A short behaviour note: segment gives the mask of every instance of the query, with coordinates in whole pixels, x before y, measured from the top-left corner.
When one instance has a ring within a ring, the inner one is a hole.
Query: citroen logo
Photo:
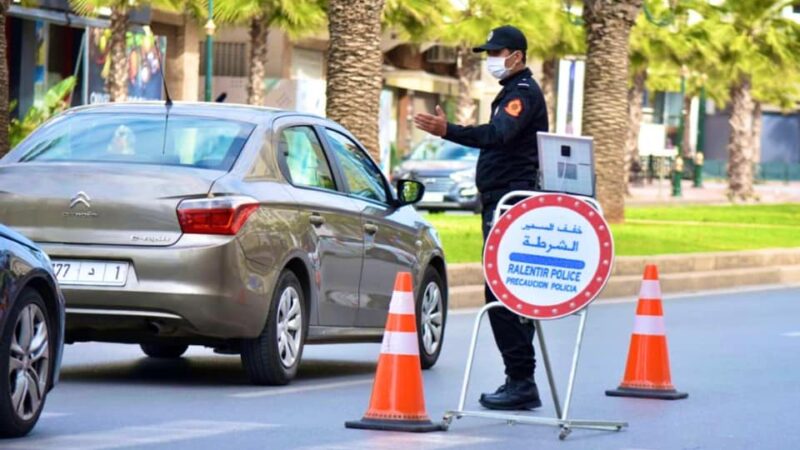
[[[70,206],[71,209],[79,204],[83,204],[83,205],[88,208],[92,207],[90,203],[91,199],[84,191],[80,191],[71,199]]]

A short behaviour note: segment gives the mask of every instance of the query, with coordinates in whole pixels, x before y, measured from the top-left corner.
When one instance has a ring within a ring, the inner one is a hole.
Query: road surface
[[[671,298],[664,302],[673,380],[678,389],[690,393],[688,400],[666,401],[608,398],[603,392],[618,385],[623,371],[636,306],[631,302],[592,305],[572,411],[575,418],[626,419],[631,427],[619,433],[575,430],[565,442],[557,441],[558,429],[543,426],[515,425],[472,418],[455,421],[448,433],[412,434],[345,430],[343,421],[360,418],[367,408],[379,345],[308,346],[297,380],[288,387],[257,387],[249,385],[237,357],[216,355],[204,348],[191,349],[184,358],[168,362],[145,358],[136,346],[89,343],[67,346],[61,384],[51,393],[42,418],[30,437],[12,441],[0,441],[0,449],[62,449],[99,450],[123,448],[168,449],[446,449],[722,449],[800,449],[800,411],[800,288],[774,288],[734,293],[717,293]],[[428,412],[435,421],[441,419],[443,412],[456,406],[475,311],[452,313],[447,329],[443,356],[437,366],[424,374]],[[487,326],[482,334],[469,408],[479,408],[476,401],[480,390],[492,390],[503,381],[502,368]],[[563,397],[577,319],[571,318],[545,323],[548,341]],[[534,414],[551,415],[553,411],[543,369],[536,376],[546,405]]]

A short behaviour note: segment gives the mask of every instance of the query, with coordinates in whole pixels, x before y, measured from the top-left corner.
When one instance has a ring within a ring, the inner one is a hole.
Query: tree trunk
[[[460,46],[458,50],[458,91],[456,119],[459,124],[466,125],[474,125],[476,122],[475,114],[476,108],[476,103],[471,94],[473,82],[477,80],[480,74],[481,62],[480,57],[471,50],[471,47],[465,46]]]
[[[110,64],[109,76],[106,80],[106,89],[109,95],[109,102],[121,102],[127,99],[129,64],[127,54],[126,36],[128,27],[128,7],[123,3],[111,7],[110,28],[111,35],[110,40],[110,48],[109,52]]]
[[[625,188],[625,141],[629,127],[628,110],[628,46],[630,30],[642,6],[642,0],[584,0],[584,19],[587,36],[587,48],[583,122],[583,133],[593,137],[595,149],[597,196],[604,210],[605,217],[612,222],[624,221]]]
[[[264,17],[260,16],[252,19],[249,32],[251,41],[250,56],[249,76],[247,92],[248,94],[248,104],[260,106],[263,106],[265,94],[265,82],[268,47],[267,42],[269,27]]]
[[[380,153],[378,133],[379,129],[380,94],[382,86],[382,54],[380,49],[381,19],[384,0],[330,0],[328,8],[330,43],[327,61],[327,102],[326,111],[328,118],[336,121],[353,133],[368,150],[377,163],[380,159]]]
[[[752,138],[753,156],[752,161],[753,165],[759,164],[761,160],[761,138],[763,121],[762,104],[760,101],[754,101],[753,120],[753,131]]]
[[[729,180],[729,195],[732,201],[739,200],[746,201],[754,198],[752,165],[753,159],[753,129],[754,107],[751,95],[751,87],[750,80],[744,75],[737,84],[731,88],[731,116],[729,121],[731,132],[728,148],[729,156],[728,172]]]
[[[624,154],[625,161],[624,176],[626,193],[628,193],[632,162],[639,159],[639,152],[638,141],[642,119],[643,111],[642,100],[644,92],[647,75],[646,68],[634,74],[632,87],[628,91],[628,113],[629,123],[628,132],[626,138]]]
[[[557,72],[558,59],[548,59],[542,62],[542,74],[541,85],[547,109],[549,129],[552,133],[556,128],[556,110],[557,88],[556,72]]]
[[[9,129],[9,79],[7,53],[7,46],[5,30],[6,22],[6,13],[8,6],[5,0],[0,0],[0,158],[4,156],[10,150],[9,145],[9,137],[8,133]]]

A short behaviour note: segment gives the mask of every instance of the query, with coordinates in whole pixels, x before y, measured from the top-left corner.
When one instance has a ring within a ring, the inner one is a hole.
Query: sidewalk
[[[693,204],[730,204],[726,195],[727,183],[716,181],[704,182],[703,188],[694,188],[691,181],[685,180],[682,185],[682,197],[671,197],[672,188],[668,179],[661,180],[655,179],[651,185],[645,184],[641,186],[631,186],[630,195],[626,199],[626,205],[638,205]],[[775,181],[770,181],[756,185],[755,189],[761,204],[774,203],[800,202],[800,182],[792,182],[788,183]]]

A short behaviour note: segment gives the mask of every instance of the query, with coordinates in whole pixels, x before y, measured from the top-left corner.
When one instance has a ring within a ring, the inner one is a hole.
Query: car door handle
[[[364,231],[368,234],[372,235],[376,234],[378,230],[378,226],[374,224],[368,223],[364,225]]]
[[[325,222],[325,218],[318,214],[315,213],[311,214],[309,218],[309,222],[316,227],[318,227],[322,226]]]

